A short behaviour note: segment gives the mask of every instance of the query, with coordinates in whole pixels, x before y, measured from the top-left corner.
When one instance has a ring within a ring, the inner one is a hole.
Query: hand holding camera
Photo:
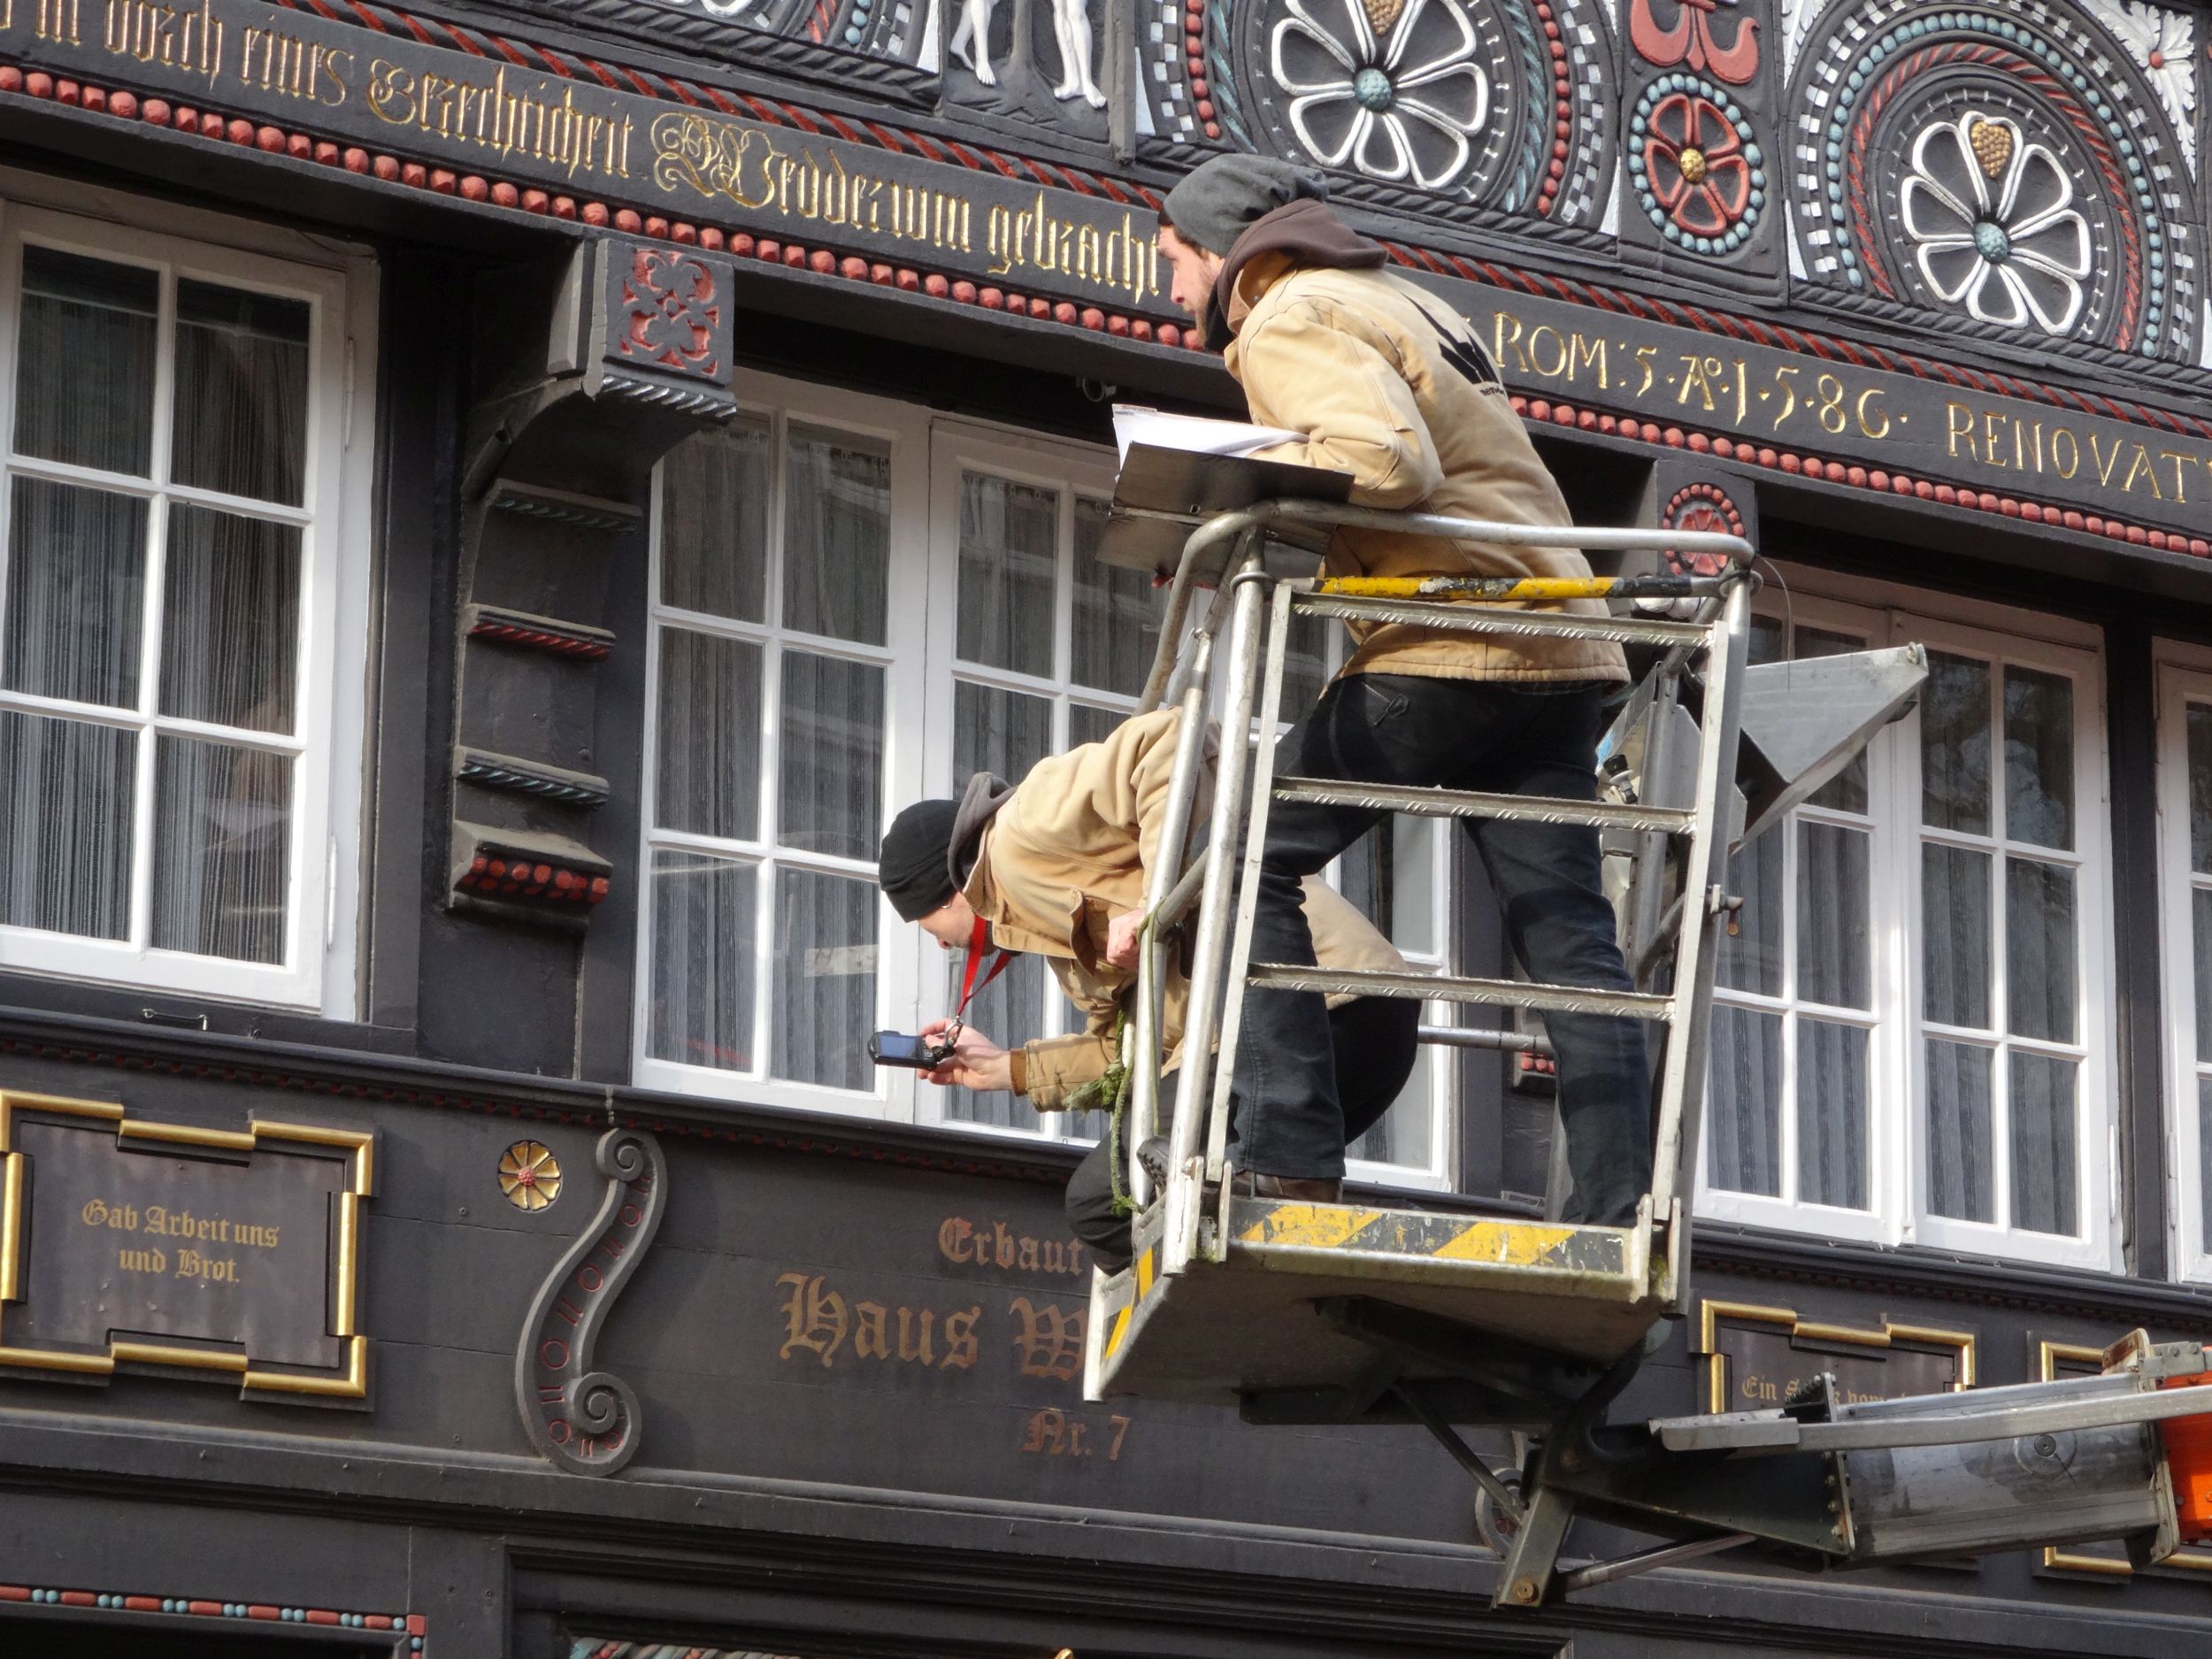
[[[949,1038],[951,1050],[934,1066],[923,1070],[922,1075],[929,1081],[941,1086],[956,1085],[979,1091],[1007,1091],[1011,1087],[1010,1066],[1008,1053],[979,1032],[950,1018],[941,1018],[926,1025],[919,1034],[923,1042],[939,1050]]]

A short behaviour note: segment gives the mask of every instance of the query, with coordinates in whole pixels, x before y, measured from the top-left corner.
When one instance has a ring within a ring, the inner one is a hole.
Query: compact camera
[[[870,1057],[876,1065],[905,1067],[924,1071],[933,1070],[954,1054],[956,1044],[950,1041],[929,1042],[918,1036],[891,1031],[879,1031],[872,1035],[867,1045]]]

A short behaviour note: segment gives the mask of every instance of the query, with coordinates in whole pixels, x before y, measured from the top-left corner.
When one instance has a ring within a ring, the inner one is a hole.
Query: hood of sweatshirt
[[[1309,198],[1294,201],[1256,219],[1231,247],[1213,287],[1207,314],[1205,345],[1215,352],[1225,349],[1236,331],[1230,314],[1240,276],[1256,261],[1268,256],[1285,256],[1285,268],[1298,266],[1343,269],[1373,269],[1387,264],[1388,254],[1382,245],[1355,232],[1322,201]]]

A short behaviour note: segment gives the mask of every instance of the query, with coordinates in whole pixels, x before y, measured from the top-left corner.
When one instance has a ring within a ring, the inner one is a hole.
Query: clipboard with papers
[[[1340,503],[1348,497],[1352,475],[1334,470],[1266,458],[1260,452],[1284,443],[1302,443],[1304,435],[1293,431],[1164,412],[1133,405],[1116,405],[1113,414],[1120,465],[1110,514],[1102,535],[1098,557],[1108,564],[1171,576],[1193,526],[1217,514],[1281,496]],[[1271,534],[1272,539],[1316,554],[1325,545],[1327,531],[1317,528]]]

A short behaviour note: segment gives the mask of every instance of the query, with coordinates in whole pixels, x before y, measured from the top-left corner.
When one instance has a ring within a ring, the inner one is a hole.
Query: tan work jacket
[[[1116,1018],[1137,976],[1105,962],[1109,925],[1114,916],[1144,909],[1147,880],[1161,832],[1180,719],[1179,710],[1164,710],[1127,720],[1103,740],[1039,762],[990,820],[964,894],[1001,948],[1041,956],[1087,1022],[1082,1033],[1030,1041],[1013,1055],[1014,1087],[1039,1110],[1064,1110],[1068,1092],[1102,1075],[1113,1062]],[[1408,972],[1404,958],[1350,902],[1318,879],[1307,880],[1304,905],[1320,964],[1334,968]],[[1162,1039],[1165,1070],[1177,1068],[1187,1010],[1188,985],[1178,969],[1165,985]],[[1211,741],[1193,823],[1202,831],[1212,770]]]
[[[1245,389],[1253,421],[1309,434],[1305,443],[1261,451],[1264,457],[1351,472],[1353,503],[1530,525],[1570,525],[1568,508],[1498,381],[1463,373],[1447,356],[1439,324],[1455,332],[1455,354],[1486,363],[1483,349],[1443,303],[1384,272],[1294,266],[1286,253],[1259,255],[1237,276],[1225,364]],[[1344,671],[1488,680],[1624,681],[1627,677],[1621,649],[1606,641],[1476,635],[1403,625],[1359,625],[1353,631],[1359,646]],[[1578,550],[1515,548],[1347,527],[1333,536],[1325,565],[1330,575],[1588,577],[1591,569]],[[1557,609],[1602,616],[1602,602],[1577,601]]]

